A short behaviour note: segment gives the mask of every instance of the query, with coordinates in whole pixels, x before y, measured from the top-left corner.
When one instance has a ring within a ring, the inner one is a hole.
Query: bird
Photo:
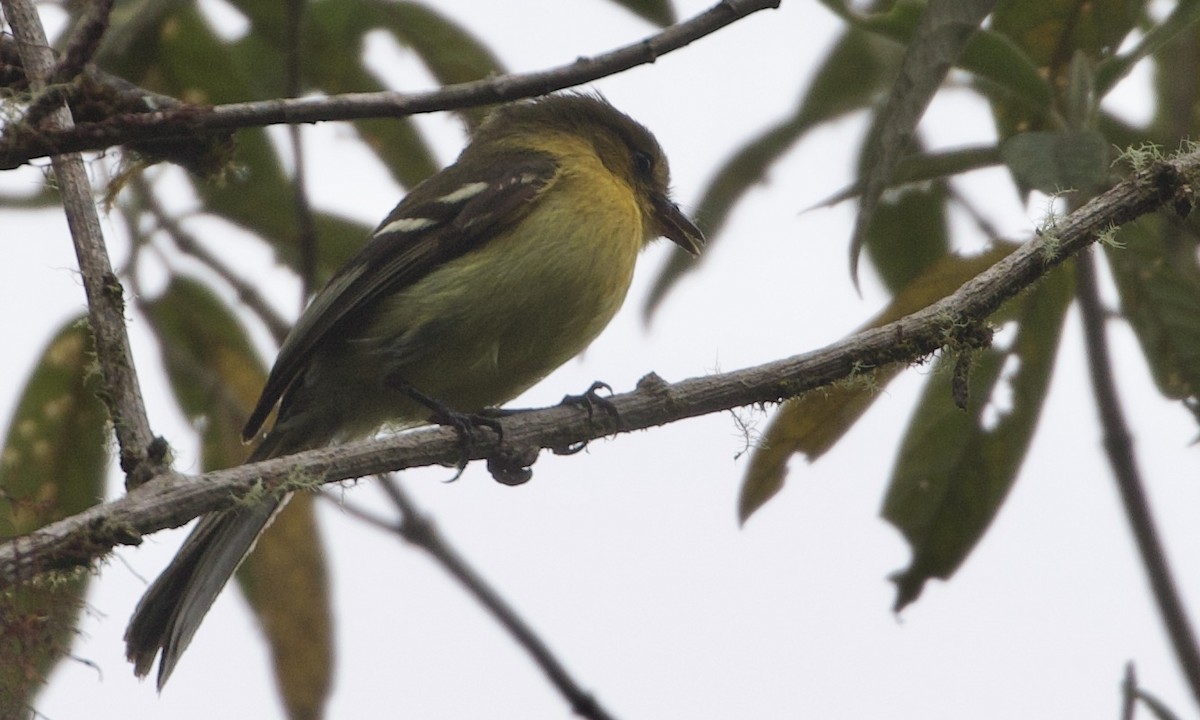
[[[597,94],[567,92],[497,106],[477,128],[455,162],[415,186],[385,218],[362,247],[312,299],[287,336],[242,434],[245,441],[256,439],[274,410],[275,422],[244,462],[250,463],[369,436],[385,427],[402,429],[435,421],[445,412],[475,413],[507,403],[583,350],[605,328],[625,300],[639,252],[657,237],[667,238],[695,257],[703,249],[704,235],[671,199],[669,163],[653,133]],[[173,559],[140,599],[125,633],[126,654],[139,678],[147,676],[159,655],[157,686],[160,693],[215,599],[289,495],[268,496],[202,516]]]

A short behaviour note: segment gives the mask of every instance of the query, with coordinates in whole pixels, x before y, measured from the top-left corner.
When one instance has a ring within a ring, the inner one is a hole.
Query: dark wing
[[[469,170],[461,160],[420,184],[400,202],[376,230],[370,241],[333,276],[304,312],[285,341],[256,406],[241,434],[246,441],[254,436],[281,397],[301,373],[318,346],[341,333],[343,323],[382,296],[411,285],[445,263],[474,250],[524,218],[535,201],[555,180],[559,167],[551,156],[526,150],[505,150],[472,156]]]

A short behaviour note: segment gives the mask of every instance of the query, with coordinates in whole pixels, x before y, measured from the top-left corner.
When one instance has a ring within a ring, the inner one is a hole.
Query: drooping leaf
[[[238,571],[238,579],[270,643],[279,690],[293,720],[321,717],[331,681],[333,657],[332,625],[325,562],[310,496],[296,497],[261,537],[255,550]],[[243,461],[246,453],[239,434],[265,379],[265,372],[242,327],[226,306],[198,281],[176,277],[161,296],[146,304],[147,313],[162,344],[163,360],[179,405],[202,433],[202,463],[206,470],[233,466]]]
[[[400,83],[403,78],[380,78],[365,64],[364,45],[368,33],[381,29],[387,31],[401,43],[413,49],[437,78],[445,83],[486,76],[489,65],[485,50],[469,35],[431,11],[406,3],[324,0],[308,6],[305,42],[315,50],[306,54],[305,77],[308,84],[327,94],[380,91]],[[400,186],[411,187],[439,169],[439,163],[411,118],[379,118],[354,122],[353,129],[384,164]],[[441,54],[426,53],[426,46],[412,47],[406,37],[418,29],[431,34],[430,44],[441,49]]]
[[[885,103],[874,119],[864,148],[863,189],[850,245],[851,276],[856,279],[857,263],[881,195],[889,183],[900,159],[907,152],[918,122],[946,75],[962,53],[968,42],[995,4],[997,0],[930,0],[922,14],[901,63],[898,78],[893,84]]]
[[[184,414],[200,431],[202,442],[202,468],[208,470],[237,466],[248,453],[240,439],[240,430],[266,378],[265,369],[240,323],[227,306],[198,280],[176,276],[160,296],[143,304],[160,344],[163,363],[176,399]]]
[[[1071,278],[1063,267],[1049,274],[1034,290],[1011,301],[1016,307],[1018,328],[1010,350],[990,349],[976,352],[969,378],[969,403],[965,411],[957,406],[947,378],[958,357],[943,358],[925,390],[903,440],[881,514],[902,533],[913,550],[910,566],[892,576],[897,585],[896,611],[918,598],[928,578],[949,578],[976,545],[1004,501],[1025,456],[1042,407],[1072,290]],[[1004,390],[1011,396],[1011,408],[1005,400]]]
[[[715,245],[734,206],[750,189],[763,180],[769,168],[811,129],[851,112],[868,108],[884,87],[889,74],[888,68],[898,60],[900,52],[895,46],[869,33],[851,27],[843,34],[815,74],[810,86],[791,116],[771,127],[746,144],[727,161],[707,187],[695,213],[695,220],[707,236],[709,252]],[[684,275],[697,269],[708,255],[703,253],[698,262],[684,252],[674,253],[655,281],[642,312],[649,317],[671,289]]]
[[[862,376],[834,386],[811,392],[786,402],[778,410],[752,455],[742,485],[738,510],[740,522],[744,522],[782,488],[786,474],[786,464],[793,455],[801,454],[813,463],[839,440],[871,405],[890,381],[904,368],[901,364],[880,368],[864,368]],[[893,299],[889,306],[865,325],[863,329],[882,326],[928,306],[954,292],[963,284],[1012,252],[1018,245],[1002,244],[985,253],[967,258],[954,255],[945,256],[914,278]],[[1010,312],[1007,306],[1001,313]]]
[[[1121,300],[1121,312],[1134,331],[1160,391],[1168,398],[1183,400],[1195,412],[1200,411],[1200,263],[1196,260],[1200,228],[1194,220],[1183,222],[1161,212],[1122,227],[1118,235],[1120,246],[1105,244],[1105,253],[1117,284]]]
[[[23,534],[86,509],[102,499],[108,461],[108,413],[96,394],[100,387],[90,332],[83,318],[67,323],[44,350],[10,421],[0,462],[0,539]],[[0,591],[0,709],[0,718],[23,717],[53,667],[69,653],[89,578],[86,570],[70,574],[52,574]]]

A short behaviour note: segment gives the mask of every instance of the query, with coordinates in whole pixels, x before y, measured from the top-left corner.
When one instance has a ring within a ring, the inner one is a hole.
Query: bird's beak
[[[664,195],[654,197],[654,213],[660,235],[671,240],[694,257],[698,256],[705,243],[705,239],[702,233],[691,220],[684,215],[677,205]]]

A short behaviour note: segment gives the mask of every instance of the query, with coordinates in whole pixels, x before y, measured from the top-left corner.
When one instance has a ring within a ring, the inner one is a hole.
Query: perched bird
[[[368,435],[386,425],[405,427],[425,423],[433,416],[428,400],[461,413],[475,412],[508,402],[584,349],[609,322],[624,301],[640,249],[664,235],[695,256],[703,244],[702,234],[668,197],[669,167],[659,144],[648,130],[595,95],[562,94],[500,106],[481,124],[456,162],[418,185],[390,213],[363,248],[318,292],[285,341],[242,436],[252,440],[278,403],[276,423],[246,461],[252,462]],[[126,631],[127,655],[139,676],[146,676],[161,649],[157,685],[161,690],[212,603],[287,497],[279,496],[203,516],[170,564],[141,599]]]

